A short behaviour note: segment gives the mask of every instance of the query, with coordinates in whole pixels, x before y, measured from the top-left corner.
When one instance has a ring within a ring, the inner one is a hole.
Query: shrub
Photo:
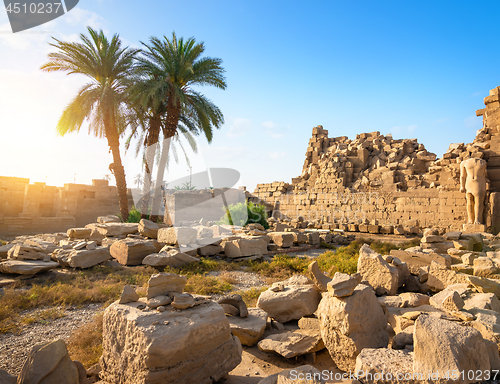
[[[249,202],[247,203],[242,203],[232,204],[225,208],[224,209],[225,213],[219,222],[219,224],[227,224],[231,225],[244,226],[251,223],[258,223],[262,225],[267,229],[269,228],[267,221],[267,214],[265,206],[260,204],[256,204]]]
[[[141,219],[141,213],[135,206],[129,211],[129,215],[127,221],[129,223],[139,223],[139,222]]]

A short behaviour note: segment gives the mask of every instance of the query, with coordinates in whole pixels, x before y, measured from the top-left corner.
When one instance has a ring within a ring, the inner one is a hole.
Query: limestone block
[[[453,372],[486,371],[490,370],[489,352],[481,334],[471,327],[465,327],[452,322],[425,315],[421,315],[416,321],[414,333],[414,357],[413,372],[439,372],[437,381],[433,379],[433,383],[450,383],[449,377],[445,377],[445,372]],[[455,382],[467,384],[474,382],[465,376]]]
[[[187,227],[171,227],[169,228],[159,228],[157,237],[159,242],[174,245],[185,245],[195,243],[197,238],[197,231],[195,228]]]
[[[255,345],[263,336],[266,326],[268,317],[267,313],[259,308],[248,308],[248,316],[243,318],[238,316],[229,316],[228,318],[233,335],[239,338],[242,345],[251,346]]]
[[[267,234],[271,237],[271,238],[275,244],[282,248],[287,248],[293,246],[294,240],[294,234],[289,232],[271,232]]]
[[[88,239],[92,233],[92,229],[88,228],[72,228],[67,230],[67,235],[69,238],[78,239]]]
[[[111,255],[109,249],[105,247],[99,247],[93,250],[75,250],[71,251],[67,258],[67,262],[70,267],[75,268],[90,268],[111,259]]]
[[[319,305],[317,313],[320,320],[321,335],[327,349],[338,368],[344,371],[354,370],[358,354],[365,348],[386,348],[390,339],[387,330],[387,320],[381,308],[371,287],[361,284],[356,287],[352,295],[340,298],[324,295]]]
[[[112,223],[99,224],[97,227],[98,232],[107,237],[111,237],[115,236],[117,237],[122,236],[126,236],[129,234],[134,234],[138,232],[138,223],[116,223],[112,222]]]
[[[287,332],[269,335],[258,343],[258,348],[263,351],[268,352],[275,352],[286,358],[290,358],[318,351],[325,348],[320,335],[309,335],[301,333],[304,330],[299,330],[295,332]]]
[[[140,235],[145,237],[152,238],[157,238],[159,227],[157,224],[149,220],[143,219],[141,219],[138,226],[138,231]]]
[[[146,297],[149,299],[161,295],[167,295],[170,293],[182,293],[187,281],[186,277],[170,273],[160,273],[152,275],[149,281],[148,280],[148,285]]]
[[[468,275],[461,274],[451,270],[447,269],[441,265],[433,261],[430,266],[428,278],[427,282],[426,282],[430,289],[436,292],[443,290],[450,285],[455,284],[469,284],[470,282]]]
[[[223,252],[224,248],[220,245],[205,245],[207,246],[200,247],[198,250],[198,254],[201,256],[213,256]]]
[[[332,280],[327,283],[327,287],[329,295],[336,297],[345,297],[351,295],[356,287],[360,283],[362,279],[362,274],[358,273],[352,275],[336,272]]]
[[[469,298],[465,299],[464,304],[464,310],[479,309],[486,309],[495,311],[500,313],[500,300],[496,297],[494,293],[472,293]]]
[[[100,375],[105,382],[116,383],[144,384],[148,383],[183,384],[197,383],[202,384],[210,384],[224,376],[241,362],[241,344],[231,333],[229,323],[221,306],[210,301],[181,311],[167,305],[165,311],[154,314],[136,309],[140,302],[123,305],[115,302],[105,310],[103,321],[103,352],[100,362],[102,369]]]
[[[360,372],[359,379],[366,384],[420,384],[419,380],[405,380],[404,377],[412,377],[413,371],[413,360],[412,356],[409,352],[383,348],[376,349],[370,348],[364,348],[356,359],[355,371]],[[384,376],[382,377],[382,372]]]
[[[308,244],[313,245],[320,245],[321,240],[319,232],[308,232],[307,234],[308,240]]]
[[[398,288],[398,269],[389,265],[381,256],[381,255],[372,250],[368,245],[364,244],[360,250],[359,254],[357,270],[362,276],[374,289],[377,295],[395,295]]]
[[[125,238],[127,239],[120,240],[113,243],[110,248],[110,252],[111,256],[117,260],[120,264],[125,265],[141,265],[144,258],[148,255],[157,252],[157,249],[151,241],[146,241],[138,240],[130,238]]]
[[[258,256],[262,255],[267,254],[267,243],[264,239],[256,238],[245,238],[241,237],[233,240],[225,241],[223,243],[225,256],[231,258],[235,258],[249,256]]]
[[[8,260],[0,262],[0,273],[10,274],[33,275],[37,273],[43,272],[59,267],[59,263],[55,262],[47,261],[49,262],[30,260]]]
[[[169,266],[175,268],[179,268],[186,265],[190,263],[199,261],[199,259],[174,249],[166,253],[153,253],[148,255],[142,260],[142,264],[151,266],[156,267],[164,267]]]

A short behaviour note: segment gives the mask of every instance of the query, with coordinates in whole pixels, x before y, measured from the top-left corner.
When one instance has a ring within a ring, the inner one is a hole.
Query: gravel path
[[[26,359],[33,346],[37,343],[51,341],[55,339],[68,339],[72,332],[92,320],[93,318],[102,308],[101,304],[91,304],[83,307],[75,309],[69,308],[63,309],[65,316],[60,318],[41,323],[36,323],[24,326],[20,334],[6,333],[8,334],[0,334],[0,368],[14,375],[19,374]],[[44,309],[44,308],[22,312],[22,315],[34,314]]]

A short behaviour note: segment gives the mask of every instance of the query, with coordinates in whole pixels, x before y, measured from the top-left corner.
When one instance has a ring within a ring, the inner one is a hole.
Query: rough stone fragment
[[[142,264],[151,266],[156,267],[163,267],[168,266],[176,268],[179,268],[190,263],[199,261],[199,259],[195,257],[189,255],[183,252],[179,252],[178,250],[171,250],[167,253],[153,253],[148,255],[142,260]]]
[[[220,245],[205,245],[207,246],[200,247],[198,250],[198,254],[201,256],[213,256],[223,252],[224,248]]]
[[[166,295],[169,293],[182,293],[187,281],[186,277],[170,273],[160,273],[152,275],[149,281],[148,280],[148,285],[146,297],[149,299],[160,295]]]
[[[229,323],[221,306],[213,302],[209,302],[180,311],[168,306],[161,312],[144,312],[136,308],[140,303],[125,305],[114,303],[105,310],[103,321],[103,354],[100,361],[102,369],[100,376],[105,382],[112,383],[144,384],[149,383],[176,384],[211,384],[225,375],[241,362],[241,345],[238,339],[231,335]]]
[[[411,354],[406,351],[402,351],[384,348],[375,349],[371,348],[364,348],[356,359],[355,371],[360,373],[359,378],[364,384],[418,384],[422,381],[413,380],[413,359]]]
[[[222,297],[218,300],[219,305],[220,304],[227,304],[232,305],[237,308],[238,308],[239,312],[239,316],[243,318],[248,316],[248,310],[246,304],[241,296],[242,295],[234,294],[230,294]]]
[[[244,318],[237,316],[228,317],[232,333],[239,339],[242,345],[251,346],[255,345],[262,337],[266,327],[268,316],[266,312],[258,308],[248,308],[248,316]]]
[[[123,289],[119,300],[119,304],[126,304],[131,302],[135,302],[139,300],[139,296],[135,290],[134,288],[129,285],[125,285]]]
[[[145,237],[152,238],[157,238],[159,227],[157,224],[149,220],[143,219],[141,219],[138,226],[138,231],[140,235]]]
[[[316,286],[320,291],[325,292],[328,290],[327,285],[332,279],[324,275],[319,268],[317,261],[314,261],[308,265],[308,268],[310,277]]]
[[[59,263],[55,262],[47,261],[49,262],[30,260],[7,260],[0,262],[0,272],[3,273],[10,274],[33,275],[37,273],[43,272],[59,267]]]
[[[390,255],[399,258],[403,262],[407,264],[409,269],[412,274],[417,275],[419,274],[419,269],[423,267],[429,267],[432,261],[433,261],[446,267],[451,268],[451,257],[448,255],[441,255],[434,253],[414,252],[406,250],[407,251],[399,250],[391,250]]]
[[[165,306],[172,303],[172,299],[168,296],[159,295],[147,300],[147,305],[152,308],[156,308],[161,306]]]
[[[67,258],[67,262],[70,267],[75,268],[89,268],[109,260],[111,259],[111,255],[109,249],[104,247],[100,247],[93,250],[75,250],[71,251]]]
[[[474,308],[479,309],[486,309],[495,311],[500,313],[500,300],[496,297],[494,293],[473,293],[470,298],[464,300],[464,308],[462,309],[469,310]]]
[[[92,229],[88,228],[72,228],[67,230],[67,235],[69,238],[76,239],[86,239],[90,238],[92,231]]]
[[[316,310],[321,299],[321,295],[319,291],[309,279],[305,278],[306,281],[294,276],[290,279],[282,283],[283,290],[273,291],[273,287],[261,293],[257,302],[257,306],[267,312],[270,317],[282,323],[292,320],[300,319],[301,317],[313,314]],[[303,283],[307,281],[310,283]],[[301,282],[303,284],[296,284]]]
[[[179,309],[186,309],[192,307],[195,302],[195,300],[193,296],[188,293],[172,293],[174,299],[171,304],[172,307]]]
[[[112,223],[97,224],[97,230],[101,235],[109,237],[113,237],[126,236],[129,234],[134,234],[138,232],[138,223],[118,223],[110,222]]]
[[[37,247],[22,245],[18,244],[13,247],[7,252],[8,259],[17,260],[45,260],[47,257],[47,253],[42,251],[42,249]]]
[[[319,305],[317,313],[320,320],[322,338],[333,360],[339,369],[345,371],[354,370],[357,356],[364,348],[386,348],[390,339],[387,330],[387,320],[372,288],[361,283],[355,289],[352,295],[340,298],[324,295]]]
[[[97,223],[101,224],[112,223],[121,223],[121,221],[119,217],[115,215],[108,215],[104,216],[101,216],[97,217]]]
[[[234,258],[250,256],[258,256],[262,255],[267,254],[267,243],[264,239],[258,238],[239,238],[232,240],[223,242],[225,257]]]
[[[468,275],[464,275],[451,270],[447,269],[443,266],[435,262],[431,262],[427,283],[430,289],[436,292],[443,290],[450,285],[455,284],[468,284],[470,280]]]
[[[360,273],[350,275],[338,272],[336,272],[332,280],[327,284],[329,294],[334,297],[343,297],[351,295],[356,287],[361,281],[362,277]]]
[[[274,352],[286,358],[290,358],[324,349],[324,346],[319,336],[312,336],[303,334],[298,332],[285,332],[271,335],[261,340],[258,344],[259,349],[266,352]]]
[[[480,333],[471,327],[465,327],[452,322],[425,315],[421,315],[416,321],[414,333],[414,356],[413,371],[439,373],[439,375],[432,383],[449,383],[450,379],[445,377],[445,372],[452,372],[485,371],[490,370],[489,353],[486,345]],[[467,384],[474,382],[465,375],[464,380],[458,380],[455,382]]]
[[[292,233],[288,232],[271,232],[267,234],[272,238],[272,239],[275,244],[282,248],[287,248],[293,246],[294,239],[294,235]]]
[[[413,345],[413,339],[414,325],[413,325],[406,328],[400,332],[398,333],[393,337],[392,346],[393,349],[403,349],[408,345]]]
[[[381,255],[374,251],[365,243],[361,248],[359,252],[357,271],[362,275],[363,280],[365,280],[374,288],[376,295],[394,295],[397,293],[398,285],[398,272],[396,268],[389,265],[381,256]]]
[[[111,256],[117,260],[120,264],[125,265],[141,265],[144,258],[148,255],[157,252],[156,248],[151,241],[145,241],[129,238],[120,240],[113,243],[110,248],[110,252]]]
[[[195,228],[187,227],[172,227],[168,228],[159,228],[157,236],[159,242],[174,245],[187,245],[196,242],[197,235],[197,231]]]
[[[479,292],[484,293],[494,293],[500,299],[500,281],[498,280],[486,278],[481,277],[469,276],[469,280]]]
[[[70,358],[64,341],[60,340],[56,340],[51,342],[35,344],[23,366],[22,370],[18,377],[18,383],[23,384],[54,384],[58,383],[73,384],[79,384],[79,377],[77,368]]]

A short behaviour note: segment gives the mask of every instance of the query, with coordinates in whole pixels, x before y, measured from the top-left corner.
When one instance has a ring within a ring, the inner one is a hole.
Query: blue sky
[[[76,8],[58,19],[22,33],[12,34],[4,7],[0,8],[0,125],[5,142],[17,144],[1,146],[0,175],[29,177],[32,181],[46,181],[54,186],[69,182],[87,183],[106,174],[111,158],[105,142],[87,136],[86,131],[62,138],[55,135],[57,119],[84,79],[74,76],[41,73],[38,69],[45,61],[51,35],[63,40],[76,40],[88,24],[109,34],[119,33],[125,44],[137,46],[151,37],[175,34],[205,42],[207,56],[222,58],[228,85],[226,91],[204,88],[203,92],[223,111],[226,123],[215,135],[211,146],[199,139],[199,155],[192,155],[193,173],[208,167],[231,167],[241,172],[240,184],[252,190],[257,183],[289,180],[300,174],[308,141],[313,127],[322,124],[332,136],[348,136],[353,139],[357,133],[379,131],[384,134],[392,133],[395,138],[415,138],[440,157],[451,142],[471,142],[482,123],[474,111],[483,107],[483,99],[491,88],[500,85],[498,37],[497,27],[500,7],[496,2],[444,1],[434,2],[400,1],[193,1],[81,0]],[[140,171],[140,162],[129,152],[124,159],[129,184]],[[182,162],[170,170],[169,178],[182,177],[189,173]]]

